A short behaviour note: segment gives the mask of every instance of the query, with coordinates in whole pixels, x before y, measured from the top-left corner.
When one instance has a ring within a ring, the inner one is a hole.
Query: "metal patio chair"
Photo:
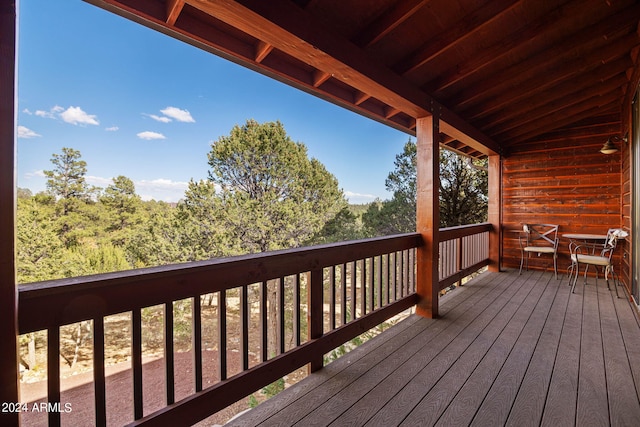
[[[521,260],[519,273],[520,275],[524,264],[528,271],[529,259],[533,252],[539,256],[543,254],[548,254],[552,255],[554,267],[555,278],[557,279],[557,251],[559,242],[558,235],[559,225],[551,224],[523,224],[523,233],[520,233],[519,238],[521,253]]]
[[[619,280],[613,266],[612,259],[619,238],[623,238],[629,235],[626,231],[619,229],[609,229],[607,233],[607,238],[599,254],[589,254],[589,250],[594,248],[590,245],[581,245],[574,243],[569,245],[572,263],[576,265],[572,270],[573,280],[571,292],[574,293],[577,280],[581,264],[586,266],[584,274],[584,281],[585,287],[587,282],[587,271],[589,266],[595,266],[596,270],[596,287],[598,278],[598,267],[602,267],[605,280],[607,284],[607,287],[610,291],[609,276],[613,278],[616,295],[619,299],[618,285],[619,287]],[[582,252],[586,249],[587,253]]]

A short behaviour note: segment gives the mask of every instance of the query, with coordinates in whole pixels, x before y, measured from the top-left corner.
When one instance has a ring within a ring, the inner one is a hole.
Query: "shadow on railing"
[[[222,259],[20,285],[19,290],[19,332],[23,334],[45,330],[47,335],[47,352],[48,402],[55,405],[60,399],[60,331],[66,325],[88,321],[93,335],[93,372],[95,425],[106,425],[108,415],[105,387],[105,317],[127,312],[130,317],[130,332],[134,425],[180,425],[198,422],[305,365],[312,371],[322,368],[324,355],[417,303],[416,284],[415,249],[422,244],[418,233],[408,234],[241,256]],[[488,263],[488,224],[441,229],[441,289]],[[144,407],[142,366],[144,314],[153,308],[157,312],[156,321],[163,322],[165,378],[163,394],[166,406],[151,413]],[[175,304],[189,304],[195,392],[180,400],[176,398],[174,372]],[[203,387],[203,311],[215,307],[216,335],[206,347],[217,346],[217,376],[207,379],[211,386]],[[228,369],[228,359],[233,353],[240,358],[239,372]],[[49,425],[60,425],[60,410],[48,413]]]

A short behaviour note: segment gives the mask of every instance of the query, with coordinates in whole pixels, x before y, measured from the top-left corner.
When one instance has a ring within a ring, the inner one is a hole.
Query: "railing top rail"
[[[388,253],[417,247],[421,245],[420,233],[410,233],[399,235],[328,244],[195,262],[56,280],[19,285],[19,317],[20,333],[42,329],[54,324],[64,324],[177,300],[322,268]]]
[[[442,228],[439,231],[439,240],[444,241],[458,238],[480,233],[493,230],[492,223],[483,223]]]

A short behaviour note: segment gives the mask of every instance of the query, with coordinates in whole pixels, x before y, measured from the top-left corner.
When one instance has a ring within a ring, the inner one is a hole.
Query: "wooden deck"
[[[275,397],[229,423],[234,426],[315,425],[349,426],[465,426],[531,425],[558,426],[640,426],[640,326],[632,308],[625,298],[616,299],[614,290],[608,291],[602,279],[596,288],[592,277],[587,286],[577,285],[575,294],[571,294],[567,279],[555,280],[550,273],[531,271],[519,276],[515,270],[505,273],[486,273],[442,299],[440,320],[432,320],[412,316]]]

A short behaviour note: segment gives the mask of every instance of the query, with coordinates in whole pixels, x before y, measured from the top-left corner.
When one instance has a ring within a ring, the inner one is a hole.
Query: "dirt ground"
[[[105,317],[105,355],[107,411],[107,421],[109,426],[120,426],[133,421],[133,385],[130,359],[131,351],[131,318],[129,313]],[[71,411],[61,414],[62,425],[74,426],[90,426],[94,424],[95,415],[92,364],[92,342],[89,334],[80,348],[76,364],[71,368],[68,361],[73,358],[75,347],[73,337],[74,325],[61,328],[61,351],[63,355],[60,359],[61,385],[61,404],[69,403]],[[143,312],[143,381],[144,415],[165,407],[165,371],[163,354],[162,307],[156,307]],[[174,308],[174,338],[175,401],[195,393],[190,327],[191,321],[190,303]],[[47,413],[32,410],[46,400],[47,391],[46,372],[46,334],[42,332],[38,335],[36,352],[37,362],[34,369],[23,371],[20,389],[20,403],[26,403],[28,411],[21,415],[22,426],[38,426],[47,425]],[[217,323],[217,307],[213,304],[202,306],[203,350],[203,388],[218,382],[218,357],[216,337]],[[241,362],[237,339],[233,340],[234,330],[240,327],[230,322],[227,327],[229,336],[227,361],[228,377],[241,371]],[[248,408],[248,397],[210,417],[197,425],[204,426],[223,424],[236,414]],[[233,299],[229,304],[230,318],[234,318]],[[27,345],[22,348],[22,359],[27,359]],[[250,364],[258,363],[257,358],[250,352]],[[254,394],[258,402],[265,399],[259,392]]]
[[[69,412],[61,414],[62,425],[75,426],[90,426],[95,423],[93,379],[91,371],[62,378],[61,403],[63,407],[67,403],[71,404]],[[132,373],[129,363],[125,362],[107,367],[106,391],[107,401],[107,421],[109,426],[120,426],[133,421],[133,404]],[[146,358],[143,368],[143,380],[144,414],[148,414],[165,406],[165,371],[163,358]],[[193,356],[191,352],[184,352],[175,354],[175,385],[176,401],[193,394],[195,389],[193,377]],[[34,403],[46,402],[46,380],[21,384],[21,402],[26,403],[30,410]],[[206,419],[198,426],[208,426],[223,424],[233,416],[247,408],[247,398]],[[47,413],[31,411],[21,414],[21,421],[24,426],[40,426],[47,425]],[[203,372],[217,372],[217,351],[205,351],[203,355]],[[235,372],[240,368],[240,357],[228,360],[230,371]],[[204,388],[216,381],[205,375]]]

